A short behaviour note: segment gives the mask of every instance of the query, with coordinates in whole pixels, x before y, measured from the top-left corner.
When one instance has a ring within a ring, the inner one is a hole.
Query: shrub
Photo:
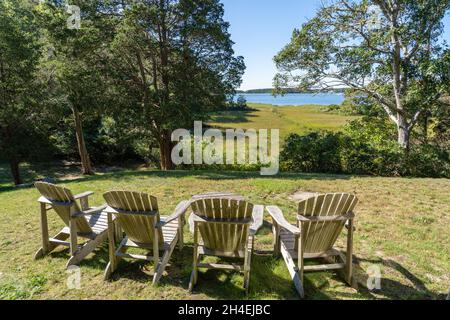
[[[240,95],[237,99],[236,106],[237,108],[241,108],[243,109],[247,108],[247,101],[245,97],[246,96]]]
[[[282,169],[290,171],[317,172],[337,173],[341,172],[341,166],[339,157],[340,139],[339,134],[330,132],[313,132],[305,136],[300,136],[296,134],[291,134],[286,140],[284,148],[281,154],[281,165]]]
[[[353,121],[345,126],[343,134],[345,138],[342,140],[341,151],[341,159],[344,172],[355,174],[364,174],[384,176],[397,176],[402,175],[402,158],[404,153],[395,140],[395,127],[388,123],[382,119],[374,118],[364,118],[362,119]]]
[[[443,177],[450,178],[450,161],[448,152],[445,151],[433,145],[426,144],[424,145],[415,146],[411,151],[405,161],[405,167],[407,171],[406,175],[420,177]]]
[[[409,154],[400,148],[396,140],[395,127],[381,119],[375,118],[365,118],[351,122],[346,127],[342,133],[322,132],[313,132],[303,136],[292,134],[286,140],[281,156],[281,170],[292,171],[326,173],[335,173],[362,174],[380,176],[448,177],[450,177],[450,162],[448,150],[432,144],[413,144]]]

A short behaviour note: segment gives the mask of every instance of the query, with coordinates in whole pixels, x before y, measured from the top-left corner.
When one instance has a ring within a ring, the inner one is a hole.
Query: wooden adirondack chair
[[[198,269],[214,269],[239,271],[244,273],[244,287],[247,293],[249,288],[251,258],[253,250],[254,237],[258,230],[262,225],[263,219],[264,206],[255,206],[243,200],[239,196],[216,193],[193,198],[191,206],[193,212],[190,219],[191,227],[194,234],[194,254],[193,269],[190,280],[189,291],[192,291],[198,280]],[[231,264],[213,264],[201,263],[201,257],[206,255],[211,256],[239,258],[244,258],[244,265]]]
[[[298,207],[297,226],[292,225],[285,219],[281,210],[275,206],[268,206],[267,210],[273,220],[273,230],[275,238],[275,245],[274,252],[283,256],[297,290],[302,298],[304,297],[303,274],[307,271],[317,271],[341,269],[345,269],[347,283],[352,284],[352,258],[354,225],[353,227],[354,215],[353,211],[358,201],[355,195],[341,193],[325,194],[311,197],[299,203]],[[334,247],[336,241],[345,225],[348,229],[347,236],[347,250],[345,255]],[[329,264],[305,266],[304,259],[324,258]],[[298,258],[298,266],[293,262]]]
[[[106,207],[89,208],[88,198],[94,192],[87,192],[74,196],[70,190],[53,184],[41,182],[34,184],[42,196],[37,200],[40,203],[41,219],[42,246],[35,255],[35,259],[41,258],[49,253],[59,246],[66,246],[70,248],[71,257],[67,263],[67,267],[78,264],[90,253],[98,246],[107,239],[107,214],[102,212]],[[47,218],[47,211],[54,209],[67,226],[51,239],[49,237]],[[78,246],[77,236],[88,240],[84,245]],[[76,202],[80,200],[80,205]],[[65,241],[70,238],[69,242]]]
[[[150,261],[154,261],[154,269],[153,286],[158,283],[162,275],[176,245],[178,242],[181,251],[183,244],[183,227],[185,223],[184,213],[189,207],[189,201],[184,201],[179,204],[172,215],[168,217],[160,217],[159,208],[156,198],[145,193],[125,191],[112,191],[104,194],[104,197],[108,205],[106,211],[108,214],[108,224],[112,225],[114,216],[119,227],[122,228],[126,235],[116,250],[114,240],[114,235],[111,230],[109,234],[109,251],[110,261],[105,271],[105,280],[109,279],[113,272],[115,272],[119,261],[124,258]],[[152,250],[153,255],[144,255],[128,254],[126,251],[130,248],[138,248]],[[160,251],[163,251],[162,259],[159,258]]]

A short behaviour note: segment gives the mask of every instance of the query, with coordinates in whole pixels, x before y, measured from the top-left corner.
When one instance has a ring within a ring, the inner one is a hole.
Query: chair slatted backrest
[[[353,211],[358,201],[355,195],[343,193],[336,193],[334,194],[324,194],[312,197],[300,202],[298,208],[298,214],[307,217],[314,217],[341,216]],[[346,222],[344,219],[340,221],[324,221],[302,222],[302,232],[305,240],[305,253],[321,253],[332,249]],[[298,242],[295,247],[298,248]]]
[[[39,191],[41,195],[51,202],[52,207],[64,222],[68,227],[69,225],[70,215],[81,211],[70,190],[53,184],[42,182],[38,182],[34,185]],[[88,234],[93,232],[90,226],[85,217],[79,217],[75,219],[76,223],[76,227],[78,232],[84,234]]]
[[[158,232],[158,241],[161,246],[164,242],[164,240],[161,228],[155,229],[155,225],[160,221],[160,217],[157,198],[145,193],[128,191],[112,191],[104,194],[104,198],[109,206],[118,212],[113,214],[116,216],[117,221],[130,240],[139,245],[147,246],[151,246],[155,237],[155,232]]]
[[[236,198],[231,197],[221,198],[208,197],[203,199],[198,199],[192,202],[191,206],[194,214],[202,218],[208,222],[199,223],[199,231],[205,247],[211,250],[229,253],[237,253],[243,249],[248,238],[249,227],[252,221],[253,204],[247,202]]]

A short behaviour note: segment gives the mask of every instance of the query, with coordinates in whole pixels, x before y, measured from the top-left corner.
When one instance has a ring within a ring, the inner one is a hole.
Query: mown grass
[[[163,172],[147,170],[127,170],[101,174],[91,177],[77,177],[73,169],[64,169],[48,166],[44,168],[28,166],[23,168],[27,180],[47,176],[58,177],[59,181],[77,193],[88,190],[96,191],[90,204],[99,205],[103,204],[102,193],[112,189],[127,189],[145,191],[158,197],[163,214],[169,214],[178,202],[194,194],[216,191],[226,191],[240,193],[254,203],[268,205],[279,205],[293,222],[296,203],[288,198],[297,190],[312,192],[354,192],[361,199],[356,211],[355,262],[356,276],[359,282],[358,290],[348,287],[339,275],[331,272],[307,274],[305,280],[307,299],[444,299],[447,295],[450,282],[450,241],[448,234],[450,216],[449,179],[433,179],[381,178],[304,174],[283,174],[273,177],[261,177],[256,173],[230,172],[188,171]],[[192,238],[186,226],[185,230],[187,245],[182,252],[175,251],[168,272],[156,289],[151,286],[151,277],[147,271],[152,266],[140,262],[122,263],[110,283],[103,281],[103,272],[108,260],[107,245],[98,249],[81,263],[81,290],[68,289],[66,282],[69,275],[64,268],[69,253],[62,248],[41,260],[33,261],[33,255],[40,245],[39,211],[37,202],[38,192],[33,188],[17,189],[10,187],[7,167],[0,166],[0,299],[294,299],[298,298],[283,261],[271,255],[272,237],[268,216],[256,240],[256,250],[252,262],[251,293],[247,298],[242,288],[243,277],[236,273],[215,271],[201,272],[198,285],[192,296],[187,290],[192,260]],[[366,289],[367,269],[373,265],[380,266],[382,273],[381,290],[372,293]],[[50,214],[49,222],[51,233],[57,232],[62,224],[55,214]],[[338,242],[343,246],[345,234]]]
[[[282,140],[289,134],[294,132],[301,134],[316,130],[327,130],[336,131],[342,129],[342,126],[356,117],[346,116],[324,111],[326,107],[313,105],[297,106],[278,106],[259,104],[248,104],[252,111],[228,111],[215,114],[209,124],[213,127],[231,129],[239,128],[246,129],[280,129],[280,137]]]

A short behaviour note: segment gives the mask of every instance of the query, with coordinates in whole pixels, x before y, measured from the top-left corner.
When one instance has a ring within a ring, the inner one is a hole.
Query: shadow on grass
[[[82,260],[79,266],[82,267],[86,267],[97,270],[104,270],[109,260],[108,246],[105,244],[100,247],[96,248],[88,257]],[[63,247],[59,247],[53,251],[48,255],[52,258],[59,259],[67,261],[70,257],[70,251],[68,248],[60,249]],[[84,243],[79,243],[82,244]]]
[[[243,275],[239,273],[213,270],[204,271],[200,271],[198,282],[192,294],[193,299],[196,295],[201,294],[213,299],[237,299],[256,298],[269,293],[275,298],[284,299],[297,299],[292,283],[279,277],[273,273],[270,267],[272,262],[272,257],[268,255],[259,255],[255,254],[253,257],[252,267],[251,288],[250,295],[246,297],[245,292],[242,286],[243,282]],[[190,275],[192,270],[192,258],[193,250],[192,246],[185,246],[182,252],[176,249],[171,258],[164,274],[159,283],[160,287],[173,286],[181,288],[187,292],[189,284]],[[109,281],[113,282],[123,278],[140,283],[151,285],[153,277],[153,263],[142,261],[128,261],[122,260],[119,264],[118,268]],[[88,260],[83,262],[82,266],[97,268],[97,263]],[[272,288],[275,283],[276,288]]]
[[[352,299],[359,298],[371,300],[378,299],[393,299],[397,300],[410,299],[434,299],[445,300],[445,295],[429,291],[423,282],[402,265],[392,260],[369,260],[355,258],[354,266],[355,276],[358,281],[358,288],[355,293],[347,292],[338,292],[332,295],[328,294],[329,280],[345,283],[343,275],[339,272],[306,273],[304,281],[306,299],[322,300],[337,299]],[[252,259],[250,292],[247,297],[243,288],[243,274],[236,272],[214,270],[200,271],[198,282],[191,297],[201,294],[213,299],[258,299],[265,298],[291,300],[297,300],[299,297],[290,278],[286,269],[286,277],[281,277],[275,271],[279,265],[284,263],[281,258],[274,257],[270,251],[255,251]],[[160,281],[159,286],[164,287],[178,287],[188,291],[189,280],[192,269],[192,255],[193,249],[191,245],[187,245],[181,252],[176,248],[163,276]],[[136,261],[122,260],[110,281],[114,282],[120,279],[125,278],[138,283],[151,285],[153,277],[153,264],[145,261]],[[399,272],[404,278],[403,283],[387,278],[381,278],[381,290],[371,291],[366,287],[368,275],[360,266],[361,262],[381,265]],[[109,260],[107,244],[97,249],[86,259],[81,262],[80,267],[104,271]],[[51,252],[50,257],[66,261],[69,257],[69,249]],[[229,258],[223,260],[229,262]],[[408,282],[412,285],[403,284]]]
[[[138,170],[127,170],[105,173],[101,173],[91,176],[79,176],[79,173],[75,174],[74,170],[48,170],[43,171],[39,174],[35,171],[25,174],[26,182],[32,183],[39,177],[44,176],[48,176],[56,179],[58,183],[71,182],[77,183],[95,181],[114,180],[129,179],[142,177],[155,178],[184,178],[193,177],[198,179],[218,181],[250,179],[265,179],[288,180],[349,180],[354,176],[348,175],[297,173],[283,173],[273,176],[261,176],[258,171],[219,171],[197,170],[179,170],[169,171],[147,170],[140,171]],[[16,191],[22,189],[5,184],[10,182],[4,174],[0,174],[0,192]],[[70,180],[63,179],[68,175],[72,175]]]
[[[213,115],[211,120],[210,122],[219,124],[240,123],[246,123],[251,122],[249,118],[253,118],[256,117],[253,113],[258,110],[254,109],[247,109],[249,110],[231,111],[224,111],[217,114]]]
[[[49,163],[27,164],[22,164],[20,168],[21,177],[24,184],[31,184],[40,178],[47,177],[57,179],[63,179],[68,176],[74,176],[80,174],[80,170],[79,166],[75,165],[65,165],[59,162],[47,162]],[[0,162],[0,192],[5,191],[10,191],[21,190],[21,188],[15,187],[12,184],[13,179],[11,175],[10,170],[8,165]]]
[[[261,176],[259,171],[227,171],[222,169],[203,169],[195,168],[191,170],[178,170],[170,171],[148,170],[137,170],[127,169],[110,171],[106,170],[101,171],[92,176],[81,176],[78,166],[74,165],[63,165],[60,163],[42,163],[33,165],[22,165],[21,172],[24,182],[30,184],[29,187],[32,187],[32,183],[39,178],[46,177],[54,178],[59,183],[67,181],[76,183],[83,182],[128,179],[143,177],[154,178],[184,178],[193,177],[198,179],[219,181],[249,179],[305,180],[346,180],[351,179],[354,175],[325,174],[303,173],[283,173],[273,176]],[[12,186],[11,182],[12,180],[8,167],[0,163],[0,192],[16,191],[22,189]]]
[[[354,264],[355,270],[358,276],[358,281],[360,288],[359,290],[361,294],[367,298],[372,299],[378,298],[381,296],[387,299],[402,300],[413,300],[422,299],[433,300],[431,299],[445,300],[445,294],[437,294],[430,291],[420,279],[399,263],[390,259],[373,260],[363,259],[359,259],[357,258]],[[368,276],[364,270],[360,266],[360,262],[364,262],[376,265],[383,265],[384,268],[393,270],[401,274],[406,282],[412,283],[410,286],[388,278],[381,278],[381,290],[369,291],[366,287]]]
[[[156,178],[196,178],[202,180],[215,180],[213,181],[228,180],[257,179],[296,180],[349,180],[354,176],[344,175],[318,174],[296,173],[284,173],[274,176],[261,176],[259,172],[237,171],[221,171],[193,170],[186,171],[182,170],[168,171],[154,171],[124,171],[99,175],[82,177],[78,179],[74,179],[69,182],[78,182],[104,180],[118,180],[122,179],[143,177]]]
[[[192,294],[193,299],[196,295],[201,294],[213,299],[225,299],[229,300],[238,299],[258,299],[269,296],[275,299],[298,299],[293,283],[289,279],[281,278],[273,272],[275,266],[279,262],[269,253],[254,253],[252,261],[250,293],[247,297],[243,286],[243,274],[236,272],[220,271],[216,270],[200,271],[198,282]],[[192,268],[193,247],[187,244],[181,252],[176,248],[159,283],[159,287],[179,287],[187,292]],[[109,281],[114,282],[124,278],[142,284],[151,285],[153,278],[153,262],[133,260],[121,260],[116,270]],[[80,265],[81,268],[90,268],[101,271],[105,269],[109,259],[106,244],[96,250],[88,258],[83,260]],[[50,258],[62,259],[66,261],[69,257],[68,249],[50,253]]]
[[[177,247],[175,250],[165,269],[163,276],[160,280],[158,286],[164,287],[165,286],[174,286],[181,287],[187,290],[188,286],[188,280],[190,273],[190,269],[192,257],[192,249],[190,250],[185,246],[181,253]],[[141,260],[121,260],[116,271],[112,275],[110,281],[113,282],[123,278],[141,283],[149,284],[151,287],[154,273],[154,263]]]
[[[277,259],[273,258],[272,254],[262,253],[255,252],[252,257],[249,294],[247,296],[243,287],[244,277],[242,273],[230,271],[212,270],[200,270],[197,284],[194,288],[193,295],[202,294],[207,296],[212,299],[227,300],[258,299],[266,298],[290,300],[299,298],[295,291],[293,283],[288,279],[281,277],[274,272],[275,267],[278,263]],[[218,263],[223,262],[229,263],[234,262],[239,264],[243,263],[242,259],[227,259],[218,259]],[[207,257],[203,259],[211,259]]]

